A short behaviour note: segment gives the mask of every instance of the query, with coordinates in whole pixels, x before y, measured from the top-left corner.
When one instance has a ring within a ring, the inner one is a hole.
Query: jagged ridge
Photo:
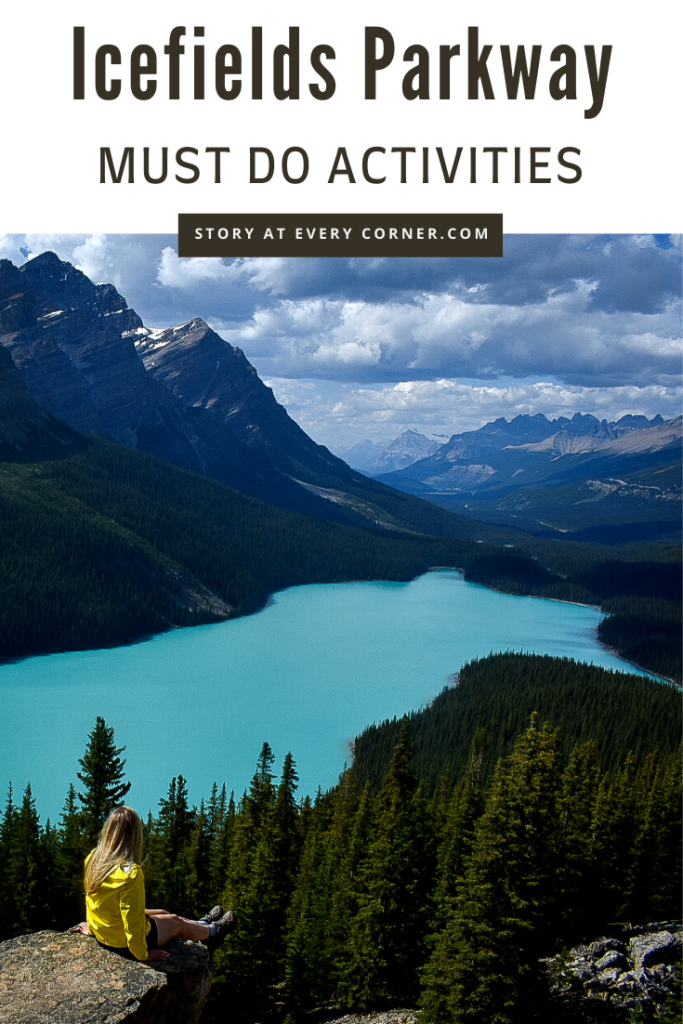
[[[463,533],[458,518],[367,480],[306,435],[279,404],[242,353],[225,342],[200,318],[167,330],[149,330],[112,285],[95,285],[77,269],[48,251],[19,268],[6,260],[0,262],[0,346],[7,350],[29,393],[41,410],[77,431],[110,439],[161,458],[177,466],[207,475],[269,503],[327,520],[381,528],[408,529],[444,535]],[[4,434],[14,429],[6,422]]]

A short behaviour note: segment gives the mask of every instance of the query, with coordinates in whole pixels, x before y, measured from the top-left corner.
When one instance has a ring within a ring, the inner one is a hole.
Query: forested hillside
[[[615,772],[627,750],[639,766],[656,747],[667,754],[677,751],[682,739],[680,690],[641,676],[623,674],[564,658],[507,653],[494,655],[465,664],[451,686],[443,690],[427,708],[412,713],[405,719],[414,752],[414,766],[421,779],[434,789],[447,769],[457,778],[465,768],[477,731],[483,729],[488,735],[487,770],[490,774],[500,758],[510,754],[515,741],[534,711],[560,733],[560,745],[564,756],[569,756],[574,747],[590,740],[596,743],[601,769]],[[387,772],[403,720],[395,719],[368,727],[354,742],[354,771],[361,784],[369,783],[372,791],[377,793]]]
[[[0,604],[0,656],[7,658],[47,651],[105,646],[129,642],[152,632],[249,613],[262,606],[272,591],[304,583],[373,579],[409,580],[434,564],[460,566],[478,550],[472,542],[375,532],[321,521],[270,506],[212,481],[112,443],[91,439],[77,455],[48,462],[0,466],[0,578],[3,582],[3,600]]]
[[[651,733],[635,757],[628,749],[628,729],[609,732],[609,716],[625,722],[644,710],[642,702],[622,715],[596,680],[584,676],[569,701],[560,699],[577,667],[559,663],[556,723],[546,724],[535,711],[515,733],[516,691],[496,707],[504,730],[477,727],[464,766],[432,787],[421,783],[420,759],[413,759],[409,720],[398,726],[388,769],[375,795],[349,768],[333,791],[298,801],[296,764],[290,752],[277,780],[270,747],[264,743],[249,789],[239,798],[218,784],[198,807],[189,806],[183,775],[176,776],[145,826],[147,903],[195,917],[219,899],[237,912],[237,927],[213,957],[214,985],[209,1020],[278,1020],[331,1004],[357,1011],[390,1005],[423,1005],[428,1024],[523,1024],[554,1019],[541,957],[600,933],[611,920],[666,920],[680,914],[680,752],[657,745]],[[48,927],[64,928],[83,917],[82,864],[108,809],[126,797],[125,765],[111,728],[98,718],[80,762],[78,791],[71,786],[59,824],[42,827],[29,786],[21,799],[9,792],[0,827],[0,915],[4,937]],[[581,688],[591,705],[597,736],[616,745],[607,752],[590,733],[572,747],[554,726],[575,703]],[[650,681],[652,713],[661,694],[677,701],[678,694]],[[508,753],[494,764],[499,749]]]
[[[577,545],[520,538],[515,550],[480,550],[479,555],[466,565],[466,580],[508,592],[581,603],[599,605],[608,617],[599,625],[599,639],[626,659],[649,671],[680,683],[682,678],[681,577],[681,554],[679,545],[630,544],[608,549],[596,544]]]

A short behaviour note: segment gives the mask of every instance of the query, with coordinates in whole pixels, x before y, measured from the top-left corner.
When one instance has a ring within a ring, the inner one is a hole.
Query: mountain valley
[[[0,619],[0,657],[123,643],[160,630],[248,613],[262,607],[271,592],[300,583],[372,579],[408,580],[434,566],[460,567],[468,580],[506,591],[599,605],[617,600],[619,650],[628,634],[629,657],[675,679],[680,676],[680,643],[671,624],[680,618],[680,422],[626,417],[612,425],[578,413],[572,420],[524,416],[456,436],[425,457],[436,442],[409,431],[387,448],[387,466],[421,456],[405,468],[372,480],[313,441],[289,416],[240,350],[232,347],[199,318],[166,330],[147,328],[112,285],[97,284],[50,252],[18,268],[6,260],[0,262],[0,555],[4,599]]]
[[[656,539],[673,541],[680,538],[681,512],[681,440],[683,433],[683,417],[668,421],[629,416],[613,423],[580,414],[551,421],[541,414],[494,421],[477,430],[454,436],[434,453],[394,473],[378,475],[378,479],[407,492],[424,497],[453,512],[500,525],[516,526],[537,536],[615,543]]]

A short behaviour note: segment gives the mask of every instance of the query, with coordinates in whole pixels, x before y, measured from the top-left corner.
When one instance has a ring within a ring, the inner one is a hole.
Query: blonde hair
[[[91,895],[115,868],[125,865],[140,863],[142,859],[143,839],[143,831],[141,819],[133,808],[124,805],[116,808],[110,813],[101,831],[97,847],[93,850],[86,862],[84,881],[85,892]]]

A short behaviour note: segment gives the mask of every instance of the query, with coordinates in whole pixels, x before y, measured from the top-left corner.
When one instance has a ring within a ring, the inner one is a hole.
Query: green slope
[[[428,708],[409,715],[409,734],[414,750],[414,766],[418,776],[434,786],[449,764],[456,780],[466,768],[476,730],[487,730],[487,762],[489,775],[498,759],[510,754],[515,740],[528,724],[532,712],[538,711],[539,720],[561,730],[564,754],[590,739],[596,743],[604,770],[615,770],[631,750],[639,763],[656,747],[666,754],[676,750],[681,741],[681,692],[677,688],[638,676],[618,673],[565,659],[519,654],[498,654],[467,664],[461,671],[456,684],[439,694]],[[354,769],[362,783],[367,779],[377,791],[387,771],[402,723],[396,719],[368,727],[354,742]]]

